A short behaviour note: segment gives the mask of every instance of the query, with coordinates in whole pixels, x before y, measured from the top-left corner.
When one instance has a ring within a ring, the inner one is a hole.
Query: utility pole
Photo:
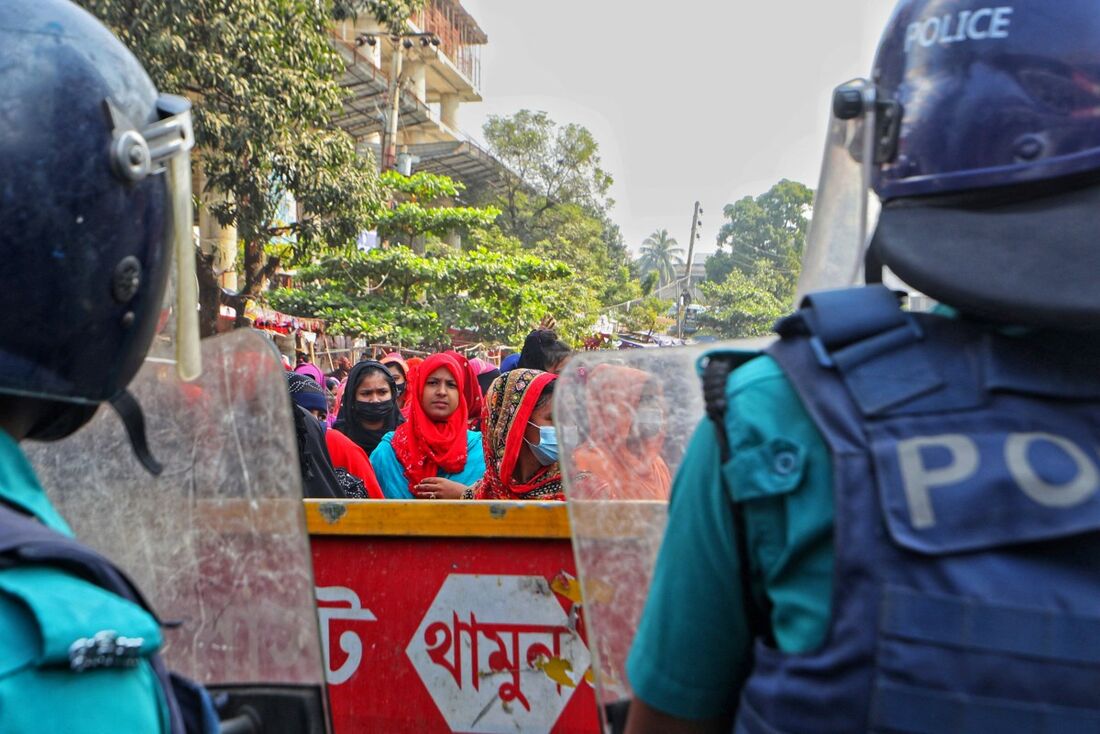
[[[698,229],[701,224],[700,215],[704,212],[697,200],[694,205],[685,276],[682,282],[680,293],[678,297],[677,324],[677,338],[682,340],[686,308],[689,304],[691,299],[691,282],[695,241],[699,236]]]
[[[400,113],[400,92],[401,76],[403,65],[403,46],[402,39],[397,36],[392,36],[393,48],[391,64],[389,99],[389,110],[387,118],[387,127],[382,159],[382,171],[394,169],[396,163],[398,122]]]
[[[399,33],[394,32],[389,35],[393,47],[388,91],[386,125],[381,147],[382,151],[381,171],[392,170],[396,166],[397,146],[397,135],[400,112],[401,76],[403,68],[403,54],[414,47],[413,39],[417,39],[423,50],[433,46],[437,48],[441,45],[441,41],[433,32]],[[356,37],[355,46],[367,45],[372,47],[378,44],[380,36],[372,33],[363,33]]]

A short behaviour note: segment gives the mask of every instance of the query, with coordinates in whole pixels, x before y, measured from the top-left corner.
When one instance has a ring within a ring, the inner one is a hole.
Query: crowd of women
[[[505,358],[499,367],[479,358],[470,359],[452,350],[409,360],[396,351],[378,360],[364,359],[353,365],[345,356],[328,376],[308,361],[300,364],[286,376],[294,409],[304,490],[307,497],[369,499],[564,500],[559,454],[559,428],[554,424],[553,401],[557,379],[571,352],[552,330],[540,329],[528,335],[521,353]],[[663,499],[669,494],[670,474],[661,456],[663,396],[659,385],[648,374],[625,366],[601,365],[586,376],[589,398],[584,425],[561,428],[582,432],[585,438],[572,457],[580,478],[618,498]]]

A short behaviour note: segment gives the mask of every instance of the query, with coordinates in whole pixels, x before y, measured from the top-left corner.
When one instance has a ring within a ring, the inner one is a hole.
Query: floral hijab
[[[473,497],[477,499],[519,499],[564,500],[560,467],[557,463],[544,467],[525,483],[520,483],[513,478],[523,444],[526,427],[544,388],[556,379],[555,375],[532,369],[516,369],[495,380],[487,394],[482,426],[486,471],[485,478],[473,488]]]
[[[466,370],[453,355],[445,353],[428,357],[418,369],[411,371],[406,407],[407,421],[396,428],[392,443],[396,457],[403,468],[411,491],[425,478],[438,476],[440,471],[450,474],[462,472],[467,460],[467,408],[465,398]],[[439,367],[445,367],[457,381],[459,395],[458,407],[446,421],[438,422],[432,420],[425,412],[422,403],[425,382]]]

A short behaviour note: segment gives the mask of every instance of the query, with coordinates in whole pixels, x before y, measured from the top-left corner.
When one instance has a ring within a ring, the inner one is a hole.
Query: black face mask
[[[396,386],[396,398],[399,400],[406,394],[407,383],[402,383]]]
[[[354,406],[353,411],[356,418],[360,420],[373,423],[385,420],[390,415],[394,408],[392,401],[380,402],[367,402],[356,400]]]

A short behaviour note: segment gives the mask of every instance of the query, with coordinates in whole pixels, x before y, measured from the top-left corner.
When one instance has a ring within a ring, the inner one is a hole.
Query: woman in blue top
[[[481,450],[481,433],[466,430],[467,408],[464,397],[466,371],[453,354],[437,354],[428,358],[410,375],[407,407],[407,421],[383,438],[369,458],[385,496],[392,499],[437,498],[460,494],[466,487],[481,479],[485,472],[484,456]]]

